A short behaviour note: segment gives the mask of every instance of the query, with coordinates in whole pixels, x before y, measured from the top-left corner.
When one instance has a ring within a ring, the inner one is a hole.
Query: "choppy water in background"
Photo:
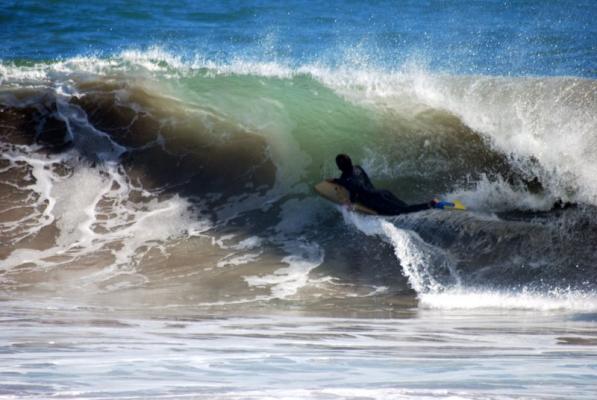
[[[597,390],[596,334],[597,288],[597,82],[596,6],[591,2],[350,2],[329,4],[305,2],[219,2],[212,4],[109,1],[93,5],[56,1],[13,1],[0,4],[0,319],[0,396],[8,398],[350,398],[568,398],[592,398]],[[360,217],[321,200],[311,189],[316,182],[336,174],[333,158],[345,151],[367,169],[376,184],[394,191],[407,202],[421,202],[435,196],[461,199],[470,209],[463,213],[432,211],[390,218]],[[553,209],[555,201],[574,205]]]
[[[265,1],[220,1],[207,4],[184,0],[173,3],[120,1],[73,5],[69,1],[54,0],[45,2],[6,0],[1,7],[3,30],[9,40],[4,40],[0,48],[4,59],[33,60],[51,60],[93,54],[107,57],[125,50],[160,46],[181,57],[192,59],[196,57],[227,62],[236,59],[276,62],[294,65],[316,62],[335,67],[381,65],[387,68],[400,68],[413,57],[433,68],[469,74],[574,76],[595,77],[595,5],[591,0],[550,2],[532,1],[482,1],[471,4],[460,1],[371,1],[366,3],[354,1],[330,4],[296,0],[281,3]]]

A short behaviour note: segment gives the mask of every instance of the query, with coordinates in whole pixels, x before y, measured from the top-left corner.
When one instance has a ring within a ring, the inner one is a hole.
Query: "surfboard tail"
[[[458,210],[462,211],[466,210],[466,208],[463,203],[459,200],[449,201],[441,200],[443,201],[438,201],[436,205],[435,204],[435,208],[447,210]]]
[[[454,207],[452,207],[456,210],[466,210],[466,208],[463,203],[459,200],[455,200],[453,201]]]

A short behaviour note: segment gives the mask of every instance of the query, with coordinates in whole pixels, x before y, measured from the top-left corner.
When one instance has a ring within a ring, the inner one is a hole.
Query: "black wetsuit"
[[[353,203],[357,202],[373,210],[382,215],[395,215],[420,211],[431,208],[428,203],[412,205],[408,205],[396,197],[394,194],[387,190],[381,190],[375,189],[369,178],[363,169],[359,166],[355,166],[351,172],[343,172],[340,178],[333,181],[345,187],[350,192],[350,199]]]

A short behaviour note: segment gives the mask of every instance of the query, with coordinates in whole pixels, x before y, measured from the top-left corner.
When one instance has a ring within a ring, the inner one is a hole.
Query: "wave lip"
[[[429,72],[424,65],[408,62],[399,68],[390,70],[364,65],[341,65],[332,67],[318,62],[295,65],[278,61],[266,61],[237,57],[225,62],[211,59],[199,54],[185,57],[158,47],[143,51],[131,49],[107,58],[95,57],[76,57],[56,62],[19,65],[5,62],[0,65],[0,81],[4,86],[46,84],[59,86],[72,79],[112,79],[116,76],[129,82],[157,80],[186,85],[222,85],[223,94],[230,89],[225,82],[245,78],[237,82],[251,90],[251,78],[265,78],[261,83],[272,90],[278,90],[277,79],[292,85],[284,85],[286,100],[281,103],[274,92],[265,91],[264,95],[288,108],[287,101],[311,101],[317,97],[299,99],[303,94],[293,88],[304,84],[306,79],[313,97],[324,89],[331,90],[346,101],[371,110],[383,118],[387,115],[400,120],[388,121],[388,125],[404,124],[405,120],[415,120],[417,129],[433,129],[446,114],[461,121],[464,126],[475,132],[492,151],[503,154],[511,165],[529,178],[537,177],[547,191],[560,198],[597,205],[597,187],[592,178],[597,172],[597,142],[594,133],[597,128],[597,117],[593,111],[597,106],[597,80],[569,77],[498,77],[478,75],[462,76]],[[435,126],[421,126],[421,118],[431,113],[438,114]],[[256,99],[247,97],[244,101],[260,103]],[[251,121],[264,126],[268,121]],[[433,132],[432,139],[444,133]]]

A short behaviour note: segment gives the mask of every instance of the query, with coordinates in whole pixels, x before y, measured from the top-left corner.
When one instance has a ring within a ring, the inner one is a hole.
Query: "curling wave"
[[[551,293],[560,289],[590,299],[581,303],[594,308],[595,223],[597,156],[596,81],[576,78],[515,78],[437,75],[411,65],[397,71],[306,65],[296,67],[239,60],[223,65],[198,57],[190,62],[157,49],[144,52],[127,51],[111,58],[75,58],[58,62],[31,64],[0,64],[0,121],[2,125],[0,168],[2,191],[0,263],[4,290],[19,292],[54,291],[118,302],[132,297],[146,303],[226,305],[283,300],[309,302],[333,298],[389,297],[415,291],[424,303],[448,293]],[[348,152],[364,166],[377,184],[395,191],[407,201],[424,201],[435,195],[460,198],[474,211],[458,214],[434,211],[388,219],[366,218],[345,213],[343,219],[309,190],[313,184],[335,173],[333,158],[337,152]],[[555,201],[577,203],[575,208],[551,210]]]

